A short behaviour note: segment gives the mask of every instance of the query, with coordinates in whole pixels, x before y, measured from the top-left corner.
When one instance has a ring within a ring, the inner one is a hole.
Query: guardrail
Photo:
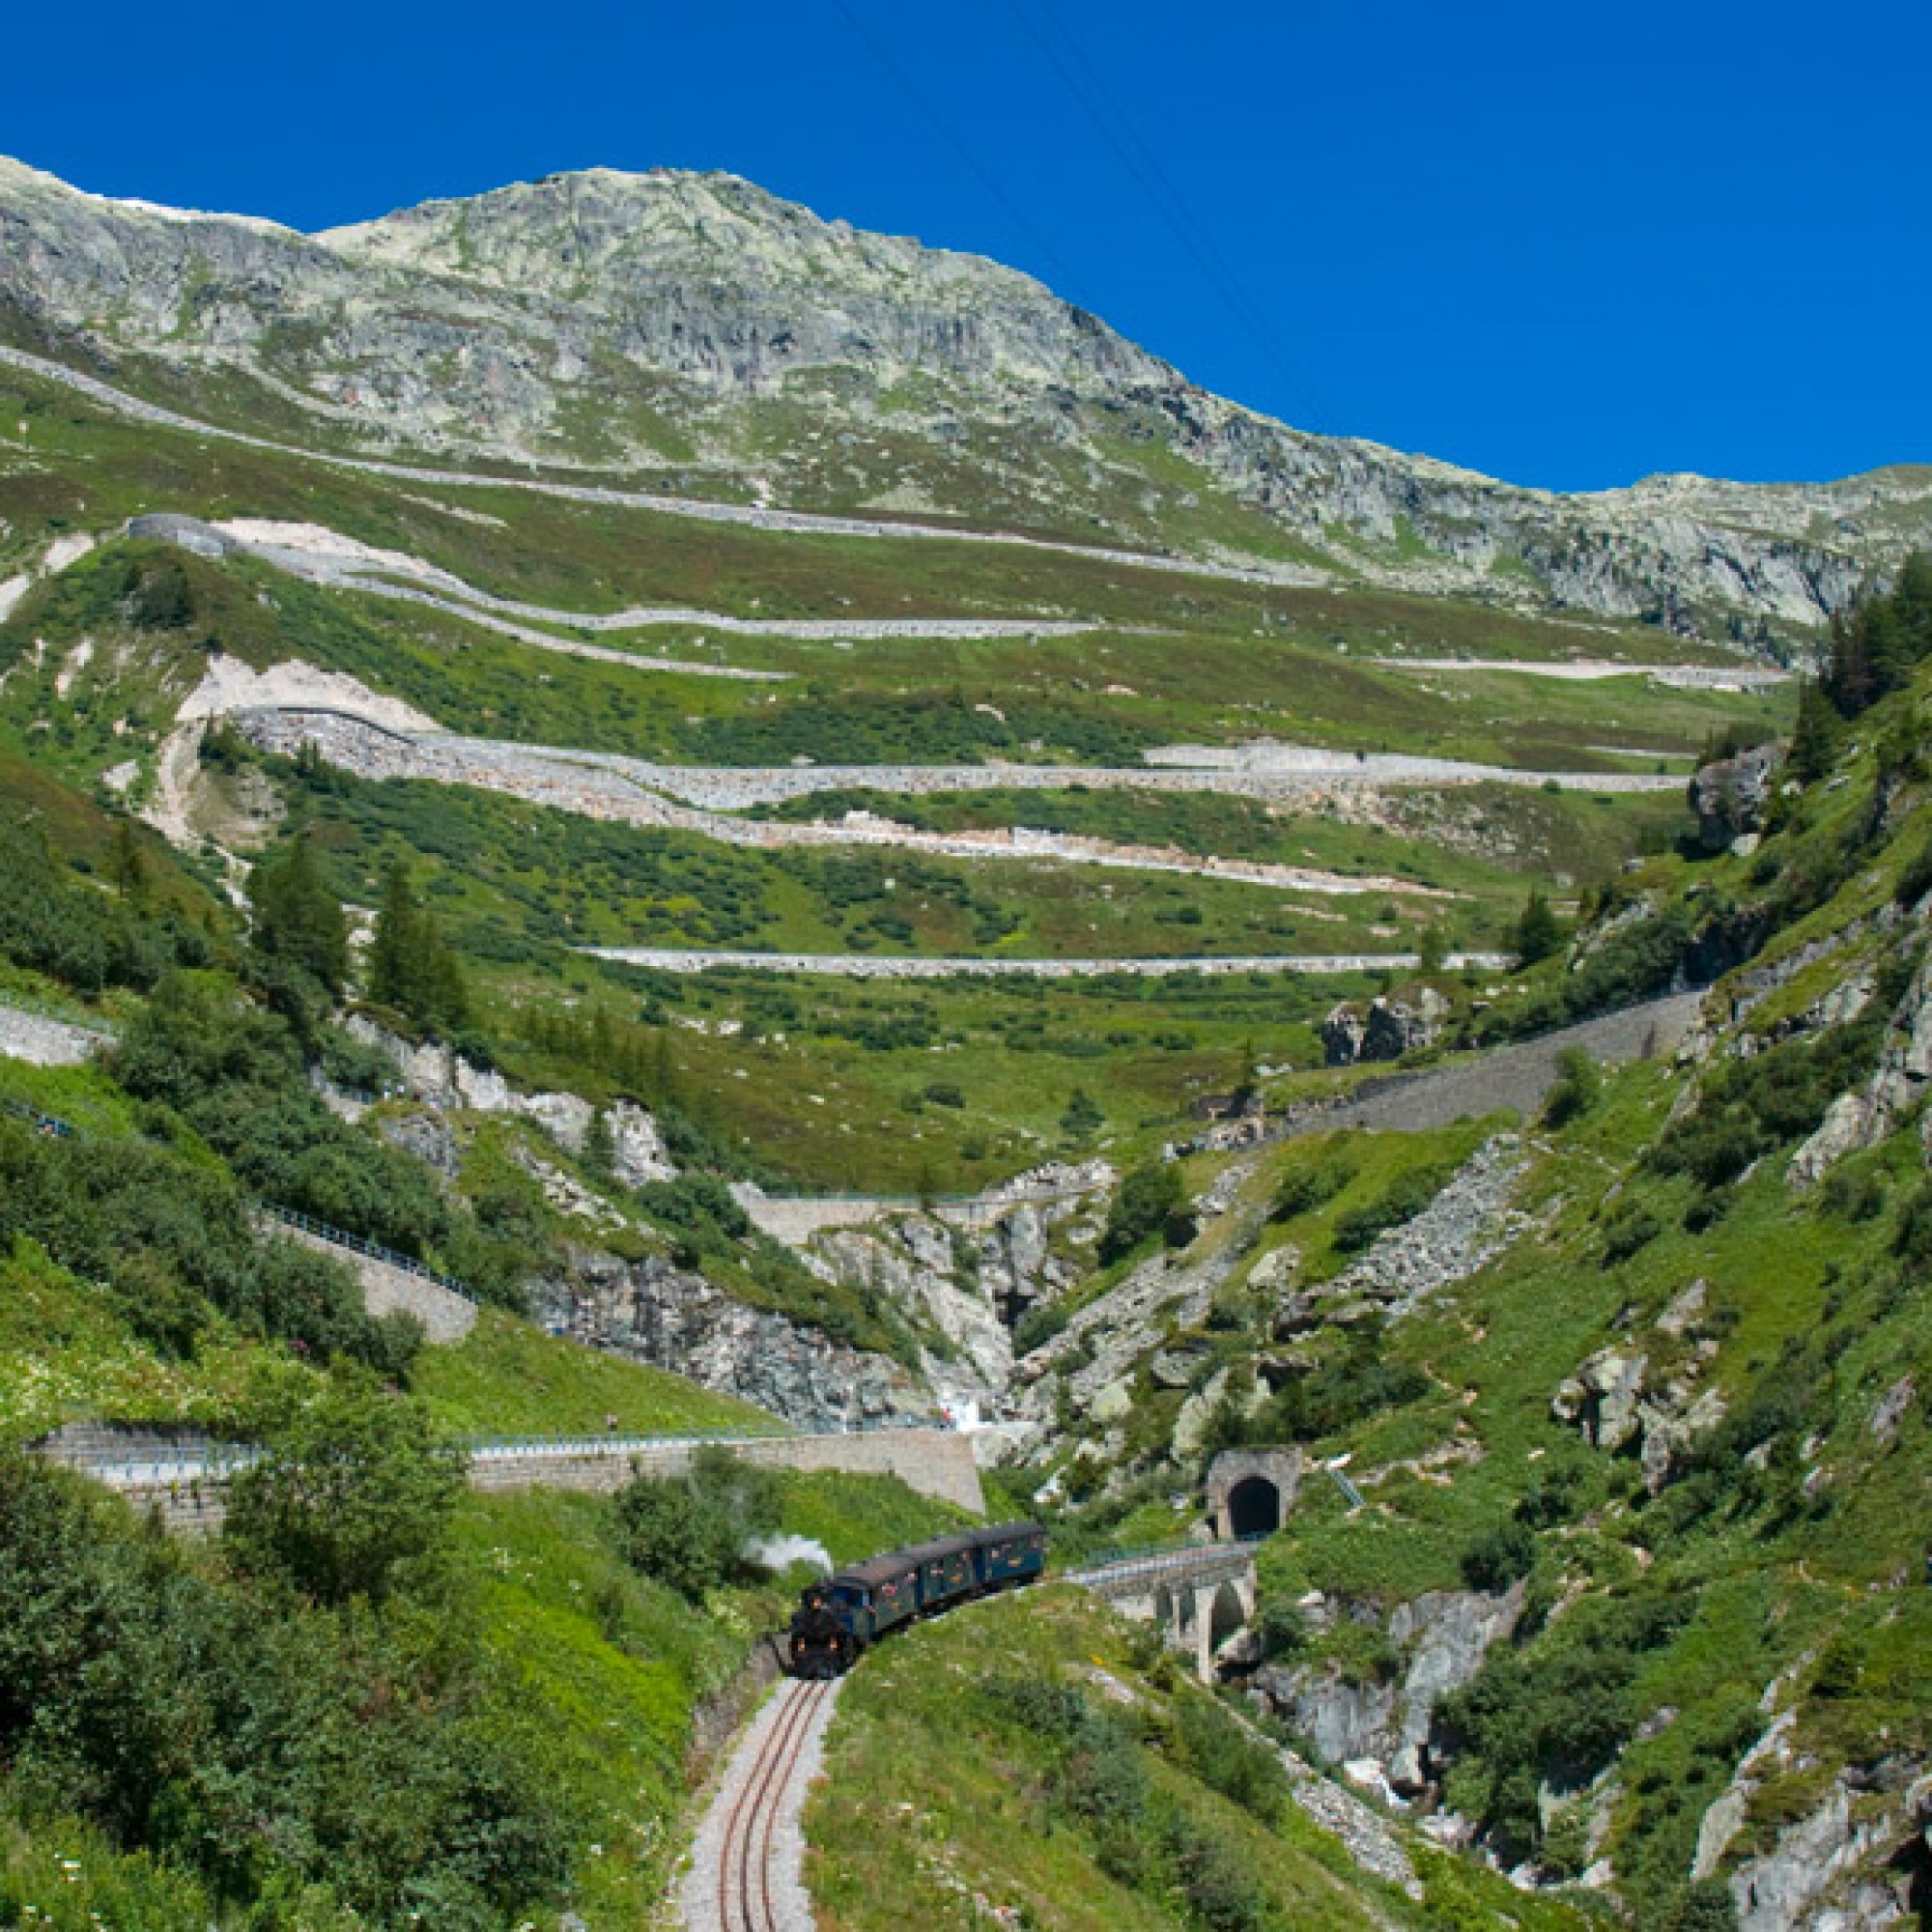
[[[1129,1576],[1185,1567],[1189,1564],[1244,1553],[1251,1555],[1254,1546],[1265,1540],[1269,1532],[1250,1532],[1233,1539],[1208,1543],[1181,1543],[1106,1549],[1081,1560],[1066,1574],[1073,1579],[1103,1575]]]
[[[774,1431],[764,1426],[747,1426],[709,1431],[667,1432],[637,1435],[618,1432],[554,1436],[469,1435],[459,1439],[473,1459],[497,1462],[544,1459],[561,1456],[629,1454],[668,1448],[746,1445],[755,1443],[793,1441],[805,1436],[845,1435],[866,1431]]]
[[[200,1481],[224,1481],[261,1460],[264,1450],[257,1444],[217,1443],[195,1449],[150,1449],[123,1455],[106,1450],[87,1450],[53,1454],[49,1459],[64,1466],[124,1488],[175,1488]]]
[[[1365,1507],[1365,1498],[1350,1477],[1342,1470],[1331,1466],[1326,1471],[1351,1511]]]
[[[841,1438],[918,1424],[867,1424],[849,1429],[774,1431],[764,1425],[642,1435],[616,1433],[547,1436],[467,1435],[454,1439],[473,1463],[500,1463],[579,1456],[615,1457],[665,1449],[790,1444],[801,1440]],[[260,1444],[213,1442],[199,1446],[151,1447],[124,1453],[109,1447],[43,1450],[57,1463],[128,1489],[168,1488],[202,1481],[222,1481],[261,1461],[266,1452]]]
[[[434,1269],[419,1261],[300,1212],[262,1201],[251,1204],[256,1209],[286,1226],[447,1290],[465,1300],[478,1305],[478,1297],[466,1285]]]
[[[1075,1198],[1082,1192],[1092,1193],[1098,1190],[1042,1187],[1014,1191],[893,1195],[855,1193],[827,1193],[784,1184],[763,1185],[753,1183],[763,1198],[775,1202],[915,1208],[932,1206],[948,1207],[980,1206],[995,1208],[1010,1205],[1041,1204]]]
[[[420,1261],[296,1210],[262,1201],[251,1201],[248,1205],[255,1211],[328,1244],[340,1247],[440,1287],[474,1305],[480,1305],[477,1295],[462,1283],[432,1268]],[[77,1139],[86,1137],[74,1124],[8,1096],[0,1096],[0,1110],[25,1120],[54,1137]]]

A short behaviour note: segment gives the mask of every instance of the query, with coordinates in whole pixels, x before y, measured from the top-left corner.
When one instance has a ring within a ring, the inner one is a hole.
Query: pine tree
[[[1841,721],[1820,683],[1806,679],[1800,687],[1790,759],[1791,772],[1804,782],[1812,783],[1832,771],[1841,735]]]
[[[305,831],[255,867],[248,882],[253,920],[250,944],[260,952],[294,963],[309,973],[332,995],[339,995],[347,980],[349,968],[348,923],[342,903],[327,883],[310,838]]]
[[[132,824],[125,818],[116,822],[111,852],[111,870],[116,891],[128,905],[137,908],[144,906],[149,895],[148,861]]]
[[[1083,1141],[1094,1134],[1104,1122],[1104,1114],[1085,1089],[1075,1089],[1070,1096],[1061,1122],[1062,1132],[1069,1141]]]
[[[1515,930],[1515,950],[1520,966],[1528,967],[1558,952],[1564,942],[1563,928],[1541,889],[1532,888]]]
[[[392,859],[385,870],[383,893],[368,956],[368,993],[374,1001],[407,1011],[414,1002],[419,915],[406,865],[399,859]]]
[[[608,1178],[611,1175],[615,1158],[615,1142],[608,1108],[599,1107],[593,1113],[585,1133],[582,1158],[586,1169],[599,1177]]]
[[[444,939],[439,921],[418,902],[405,863],[396,858],[387,867],[369,956],[368,988],[371,999],[393,1008],[433,1032],[446,1034],[460,1031],[469,1023],[471,1010],[467,982],[456,954]]]

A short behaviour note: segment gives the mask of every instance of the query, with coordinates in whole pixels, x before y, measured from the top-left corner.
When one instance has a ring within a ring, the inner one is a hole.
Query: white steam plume
[[[835,1566],[830,1553],[821,1542],[793,1535],[753,1538],[746,1544],[744,1554],[773,1573],[781,1573],[796,1564],[810,1563],[820,1575],[830,1574]]]

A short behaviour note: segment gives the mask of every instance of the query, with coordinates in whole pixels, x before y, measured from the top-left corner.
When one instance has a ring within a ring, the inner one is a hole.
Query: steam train
[[[871,1642],[898,1626],[993,1591],[1018,1586],[1039,1577],[1045,1566],[1047,1533],[1039,1523],[1023,1520],[957,1534],[873,1557],[808,1586],[791,1620],[784,1643],[786,1668],[794,1677],[821,1679],[842,1675]]]

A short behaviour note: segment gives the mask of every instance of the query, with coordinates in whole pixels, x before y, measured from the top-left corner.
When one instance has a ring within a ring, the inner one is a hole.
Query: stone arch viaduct
[[[1083,1585],[1125,1616],[1154,1624],[1170,1645],[1190,1655],[1202,1683],[1215,1682],[1214,1653],[1224,1641],[1253,1618],[1258,1601],[1253,1545],[1210,1544],[1127,1558],[1072,1574],[1067,1580]]]

